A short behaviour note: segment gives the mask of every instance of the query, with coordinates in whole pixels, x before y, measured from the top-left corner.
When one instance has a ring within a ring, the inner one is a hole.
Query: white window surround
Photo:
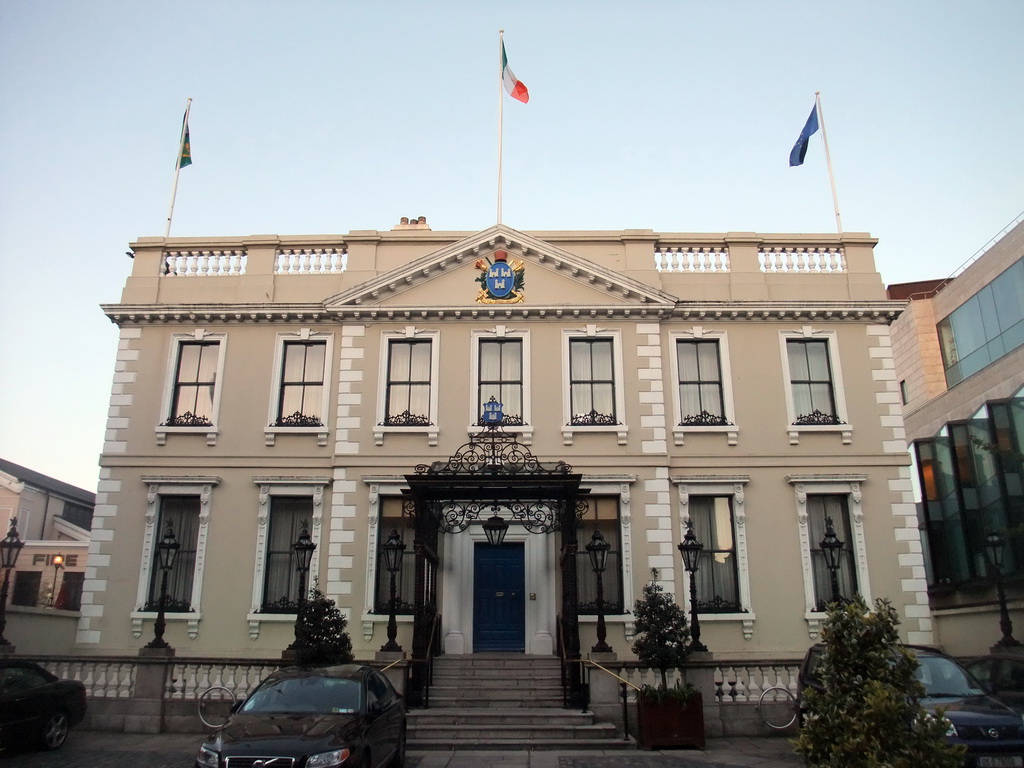
[[[255,563],[250,611],[247,616],[250,638],[255,641],[259,636],[261,622],[295,624],[295,614],[278,614],[262,613],[258,610],[262,604],[266,561],[267,540],[269,528],[270,498],[274,496],[289,496],[312,497],[313,514],[309,524],[310,536],[313,542],[319,544],[321,540],[323,517],[323,490],[332,483],[330,477],[290,477],[269,476],[253,478],[253,482],[259,487],[258,506],[256,517],[258,523],[255,553]],[[318,574],[321,548],[317,546],[313,553],[310,565],[310,574]]]
[[[749,475],[694,475],[690,476],[672,476],[671,481],[677,488],[680,506],[680,542],[685,536],[689,519],[689,496],[731,496],[736,558],[738,588],[740,604],[746,610],[736,613],[700,613],[700,622],[741,622],[744,640],[752,640],[756,617],[751,603],[750,574],[746,529],[745,486],[750,480]],[[689,603],[689,573],[684,570],[682,579],[687,613],[691,610]]]
[[[147,503],[136,604],[131,614],[133,638],[139,639],[142,634],[144,620],[154,618],[154,613],[142,610],[146,603],[152,571],[157,565],[154,560],[156,543],[160,535],[156,529],[159,516],[159,502],[162,495],[194,495],[200,498],[199,524],[191,600],[192,612],[170,612],[165,614],[166,621],[187,621],[188,638],[196,639],[200,622],[202,618],[201,603],[213,488],[220,483],[220,478],[215,476],[185,476],[181,477],[143,476],[141,481],[147,485]]]
[[[278,334],[276,342],[275,357],[270,388],[270,399],[267,425],[264,430],[266,446],[274,446],[277,435],[316,435],[318,446],[327,446],[329,431],[327,426],[330,410],[331,377],[333,364],[333,334],[312,331],[308,328],[303,328],[296,333],[286,333]],[[278,412],[282,382],[285,343],[298,341],[324,342],[326,347],[324,365],[321,410],[323,425],[314,427],[279,427],[274,425],[280,415]]]
[[[386,331],[381,334],[381,344],[379,378],[379,389],[377,413],[374,429],[374,441],[377,446],[383,445],[385,434],[426,434],[429,447],[437,446],[439,433],[438,414],[439,388],[440,384],[439,365],[440,332],[436,330],[430,331],[422,330],[410,325],[402,331]],[[387,416],[387,383],[390,341],[403,340],[431,340],[431,373],[428,417],[431,424],[427,426],[386,426],[382,424]]]
[[[483,410],[483,404],[477,401],[479,390],[479,351],[481,341],[493,339],[517,339],[522,342],[523,426],[503,426],[503,432],[521,434],[523,444],[531,446],[534,429],[532,421],[532,401],[530,339],[529,332],[510,329],[503,325],[499,325],[490,330],[473,330],[471,345],[471,390],[469,422],[467,433],[471,435],[480,432],[481,427],[478,423]]]
[[[843,422],[849,422],[844,389],[837,336],[835,332],[815,330],[808,324],[795,331],[779,331],[780,349],[785,381],[784,391],[787,410],[789,444],[794,445],[799,443],[800,433],[840,433],[843,445],[852,444],[852,426],[848,423],[833,425],[798,425],[794,423],[798,415],[793,401],[792,386],[792,377],[789,367],[789,357],[787,347],[787,340],[827,341],[836,413]]]
[[[206,426],[169,426],[158,423],[155,429],[157,446],[165,446],[168,434],[205,434],[207,445],[212,446],[216,445],[218,433],[219,413],[222,392],[223,373],[227,351],[227,335],[222,333],[208,333],[202,328],[198,328],[190,334],[173,334],[169,346],[164,390],[159,421],[166,421],[170,413],[175,391],[179,350],[182,343],[195,341],[206,342],[217,342],[219,346],[218,355],[218,364],[214,388],[212,425]]]
[[[866,480],[866,475],[841,475],[812,474],[787,476],[787,481],[793,486],[795,509],[798,525],[801,561],[805,598],[805,617],[811,639],[817,639],[827,614],[813,610],[816,603],[814,589],[809,530],[809,515],[806,504],[808,495],[830,494],[847,496],[850,525],[854,541],[850,543],[850,549],[854,556],[858,590],[869,606],[873,601],[870,584],[863,522],[864,512],[862,504],[861,484]]]
[[[738,428],[735,424],[736,420],[732,385],[731,366],[727,334],[723,331],[713,331],[701,326],[693,326],[689,331],[670,332],[670,356],[672,368],[674,419],[673,431],[674,443],[678,446],[684,445],[685,433],[724,433],[730,446],[736,445],[738,441]],[[700,340],[714,340],[718,342],[718,346],[721,369],[724,416],[733,425],[713,426],[684,426],[680,424],[684,416],[679,398],[678,363],[678,341],[697,341]]]
[[[604,330],[593,324],[588,324],[584,328],[576,330],[562,329],[562,371],[563,375],[562,398],[563,403],[562,432],[563,444],[569,446],[573,444],[574,434],[616,433],[618,445],[627,445],[628,428],[625,424],[625,384],[623,364],[623,353],[621,333],[618,329]],[[613,367],[616,416],[622,423],[614,425],[574,426],[570,423],[572,419],[570,360],[570,342],[576,339],[612,338],[613,342]]]

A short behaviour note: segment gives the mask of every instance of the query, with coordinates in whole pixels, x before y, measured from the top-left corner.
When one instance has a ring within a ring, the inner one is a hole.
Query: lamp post
[[[595,530],[590,541],[585,548],[590,558],[592,568],[596,576],[597,596],[596,604],[597,610],[597,643],[591,648],[592,652],[609,653],[613,650],[606,642],[606,627],[604,611],[603,573],[606,569],[607,557],[610,546],[599,530]]]
[[[1000,628],[1003,635],[996,645],[1002,647],[1020,646],[1020,642],[1012,637],[1012,624],[1009,613],[1002,581],[1002,568],[1005,552],[1006,541],[996,532],[989,532],[986,537],[984,548],[986,558],[990,571],[994,571],[1000,614]]]
[[[59,553],[52,557],[52,564],[54,568],[54,575],[50,603],[51,607],[55,607],[57,603],[58,587],[58,581],[59,571],[64,567],[64,558],[63,554]]]
[[[699,566],[700,555],[703,549],[703,545],[697,538],[693,530],[692,522],[688,520],[686,533],[683,542],[678,545],[683,561],[685,570],[689,573],[689,584],[691,615],[691,641],[690,650],[700,652],[707,652],[707,648],[700,640],[701,633],[697,605],[695,576]]]
[[[826,530],[823,538],[819,544],[822,551],[829,574],[832,594],[831,601],[836,604],[842,601],[838,579],[838,572],[844,543],[838,539],[833,527],[833,522],[831,518],[825,518]]]
[[[159,560],[159,566],[162,572],[158,612],[154,628],[154,638],[144,647],[152,649],[168,649],[172,647],[163,639],[166,626],[165,616],[169,573],[173,567],[174,561],[180,546],[175,537],[172,526],[168,524],[167,531],[157,546],[157,552]]]
[[[317,546],[312,540],[306,523],[304,522],[298,538],[294,543],[292,548],[296,561],[296,569],[299,581],[299,585],[296,616],[294,628],[295,641],[289,646],[290,651],[303,646],[305,641],[301,636],[301,612],[306,600],[306,589],[307,577],[310,569],[313,553]]]
[[[0,563],[5,571],[2,589],[0,593],[0,647],[9,652],[13,647],[3,634],[6,626],[6,610],[9,588],[10,574],[25,543],[20,540],[16,526],[18,518],[12,517],[10,523],[10,527],[6,537],[0,543]]]
[[[388,652],[399,652],[403,650],[396,640],[397,634],[396,609],[396,576],[401,572],[403,555],[406,548],[397,530],[393,530],[382,548],[384,563],[390,575],[389,617],[387,631],[387,643],[381,647],[381,651]]]

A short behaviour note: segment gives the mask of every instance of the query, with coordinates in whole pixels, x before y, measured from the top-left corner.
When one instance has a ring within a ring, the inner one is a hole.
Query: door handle
[[[504,597],[506,593],[502,592],[495,592],[495,597]]]

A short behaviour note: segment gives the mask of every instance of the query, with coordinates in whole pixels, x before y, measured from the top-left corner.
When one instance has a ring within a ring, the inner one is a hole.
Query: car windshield
[[[358,681],[319,676],[306,676],[270,680],[258,688],[239,708],[239,712],[247,714],[280,713],[313,714],[342,714],[358,712],[361,702],[361,685]]]
[[[954,697],[959,698],[970,696],[980,695],[984,692],[978,687],[976,682],[957,664],[951,660],[940,656],[918,655],[919,666],[915,673],[915,677],[923,684],[928,698]]]

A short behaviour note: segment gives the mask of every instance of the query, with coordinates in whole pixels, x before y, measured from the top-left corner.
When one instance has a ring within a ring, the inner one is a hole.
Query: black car
[[[370,667],[350,664],[330,667],[290,667],[276,671],[263,680],[244,701],[235,706],[228,721],[204,742],[196,757],[195,768],[251,768],[264,765],[279,768],[399,768],[404,764],[406,737],[406,714],[403,700],[381,672]]]
[[[918,660],[915,676],[925,687],[925,696],[920,703],[930,712],[941,709],[948,724],[947,741],[965,745],[967,752],[967,765],[971,768],[1024,768],[1024,723],[1022,717],[1004,704],[985,693],[980,683],[954,659],[934,649],[921,646],[905,646]],[[817,644],[808,651],[801,666],[798,684],[798,703],[801,708],[806,688],[823,689],[818,669],[825,650],[824,644]]]
[[[39,747],[49,750],[57,749],[64,744],[70,728],[82,721],[86,712],[86,690],[80,681],[62,680],[32,661],[5,659],[0,661],[0,744],[21,743],[33,740]]]
[[[1020,714],[1024,715],[1024,655],[1008,653],[997,653],[964,662],[964,666],[984,687],[985,691]]]

